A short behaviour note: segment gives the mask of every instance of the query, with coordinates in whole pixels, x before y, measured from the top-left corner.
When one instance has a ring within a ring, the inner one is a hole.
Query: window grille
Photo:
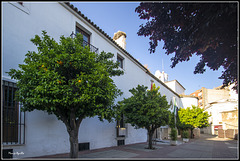
[[[99,53],[98,52],[98,48],[97,48],[91,44],[90,43],[90,35],[88,33],[76,26],[76,34],[73,33],[70,35],[75,36],[76,36],[77,33],[81,33],[83,36],[83,44],[84,48],[85,46],[89,46],[91,52]]]
[[[22,106],[17,99],[16,94],[17,88],[16,83],[8,82],[10,81],[4,81],[3,79],[2,84],[2,117],[2,122],[3,144],[6,145],[21,144],[25,144],[25,112],[21,112],[21,110],[20,110]]]

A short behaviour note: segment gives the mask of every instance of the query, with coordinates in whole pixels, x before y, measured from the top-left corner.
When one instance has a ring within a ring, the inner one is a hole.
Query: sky
[[[188,95],[201,88],[204,87],[208,89],[211,89],[222,85],[223,80],[217,78],[222,75],[223,67],[219,68],[218,71],[214,71],[206,67],[206,71],[202,74],[194,74],[195,67],[199,61],[201,57],[194,55],[192,56],[189,61],[180,62],[173,68],[170,67],[172,63],[170,59],[174,56],[174,53],[166,56],[164,48],[162,49],[164,42],[161,41],[156,49],[155,53],[150,54],[149,50],[149,37],[139,36],[137,34],[141,24],[145,24],[148,20],[141,20],[138,16],[134,9],[139,5],[140,2],[106,2],[71,2],[77,9],[88,18],[101,29],[112,38],[115,32],[119,30],[125,32],[127,36],[126,39],[126,51],[130,54],[136,59],[143,65],[147,64],[149,69],[152,74],[157,70],[163,71],[168,74],[168,81],[176,80],[186,89],[184,94]]]

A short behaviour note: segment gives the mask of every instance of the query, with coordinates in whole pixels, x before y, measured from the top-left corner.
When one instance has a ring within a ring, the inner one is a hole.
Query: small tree
[[[151,90],[147,90],[147,87],[138,85],[137,87],[130,90],[129,90],[132,94],[132,96],[120,102],[119,103],[121,107],[121,111],[126,117],[126,122],[129,123],[137,128],[146,128],[148,132],[148,139],[149,137],[148,147],[149,149],[153,149],[152,144],[152,137],[155,130],[161,126],[164,126],[168,124],[170,111],[168,110],[170,106],[167,101],[165,94],[163,97],[158,91],[160,87],[156,88],[155,84],[153,84],[153,88]]]
[[[185,124],[185,123],[180,121],[179,116],[179,114],[176,115],[176,119],[175,116],[174,112],[173,111],[170,115],[170,119],[169,124],[170,128],[175,128],[175,118],[176,120],[176,128],[181,131],[183,131],[189,129],[190,129],[191,126],[187,124]]]
[[[46,111],[50,114],[54,114],[60,120],[65,124],[69,135],[70,145],[70,157],[74,158],[78,157],[78,135],[80,124],[84,118],[98,116],[101,121],[104,119],[111,121],[114,114],[114,99],[122,93],[118,90],[111,77],[123,74],[123,72],[117,69],[119,64],[110,59],[115,55],[111,53],[102,52],[98,54],[91,52],[88,46],[83,46],[82,34],[78,34],[73,38],[61,36],[59,44],[53,39],[51,39],[43,30],[41,39],[37,34],[31,41],[37,46],[38,52],[28,52],[24,61],[25,64],[20,64],[19,66],[20,70],[10,69],[9,75],[13,78],[18,80],[17,85],[19,88],[18,92],[20,101],[24,104],[22,111],[30,111],[37,110]]]
[[[192,108],[189,107],[185,108],[180,108],[179,112],[178,110],[179,119],[181,123],[182,124],[187,126],[184,127],[187,127],[191,129],[191,138],[193,138],[193,129],[196,128],[208,127],[209,126],[208,121],[208,117],[210,117],[210,115],[202,109],[197,107],[197,106],[192,105]]]
[[[188,138],[189,136],[189,132],[185,130],[182,132],[182,138]]]
[[[175,128],[171,128],[171,130],[170,134],[171,140],[176,141],[177,139],[177,130]]]

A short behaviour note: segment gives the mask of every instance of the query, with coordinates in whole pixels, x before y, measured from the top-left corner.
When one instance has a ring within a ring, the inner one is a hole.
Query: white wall
[[[184,94],[185,90],[185,89],[181,87],[183,86],[180,86],[178,82],[175,80],[171,80],[173,81],[165,82],[166,85],[174,91],[179,94]]]
[[[119,89],[121,89],[124,94],[116,100],[116,102],[130,96],[129,88],[135,88],[138,84],[148,86],[150,89],[151,81],[149,80],[153,79],[156,86],[160,86],[160,91],[162,95],[165,94],[169,102],[175,97],[178,104],[181,102],[179,96],[167,87],[163,85],[145,71],[147,70],[133,60],[92,26],[84,22],[82,18],[70,12],[60,4],[55,2],[42,3],[38,2],[28,3],[30,2],[24,2],[24,7],[17,3],[11,2],[12,3],[4,2],[2,6],[2,23],[3,21],[2,31],[3,35],[2,40],[3,44],[2,45],[2,78],[5,79],[9,78],[5,72],[9,71],[10,68],[18,69],[18,64],[22,64],[28,50],[32,51],[37,49],[30,41],[36,34],[41,35],[42,30],[46,30],[48,34],[58,42],[60,35],[69,36],[75,30],[76,22],[77,22],[91,33],[91,44],[98,48],[101,53],[102,49],[106,52],[111,52],[115,54],[115,61],[117,58],[117,53],[122,55],[124,58],[124,68],[125,74],[119,77],[113,77],[114,80]],[[56,116],[48,114],[44,112],[36,110],[32,112],[26,112],[26,135],[26,141],[25,145],[3,147],[6,148],[13,148],[14,152],[23,152],[25,155],[13,156],[16,158],[20,158],[53,154],[69,152],[69,141],[68,134],[64,125],[61,121],[57,120]],[[90,142],[90,149],[95,149],[104,147],[117,146],[115,122],[111,123],[99,121],[97,117],[92,118],[87,118],[83,120],[80,126],[79,137],[79,142]],[[135,129],[131,126],[127,124],[127,136],[125,142],[127,144],[147,141],[147,131],[144,129]]]
[[[189,97],[185,96],[187,97],[182,97],[181,100],[182,104],[182,108],[192,107],[192,105],[197,106],[198,106],[198,99],[194,97]]]
[[[225,124],[221,124],[220,122],[222,122],[222,116],[221,112],[225,111],[229,111],[234,110],[238,107],[238,105],[236,101],[229,101],[222,99],[224,100],[221,100],[217,102],[211,104],[210,106],[210,103],[205,111],[207,111],[211,116],[209,118],[209,122],[212,122],[212,128],[211,126],[212,130],[211,129],[213,135],[214,133],[214,126],[217,125],[222,125],[224,130],[225,128]]]

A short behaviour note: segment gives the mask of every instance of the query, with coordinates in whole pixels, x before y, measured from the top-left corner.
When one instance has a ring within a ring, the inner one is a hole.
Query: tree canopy
[[[165,49],[167,55],[175,53],[175,56],[171,58],[172,63],[171,68],[175,67],[179,62],[188,61],[193,54],[200,56],[200,62],[196,65],[194,73],[205,73],[205,66],[207,66],[213,70],[218,70],[221,66],[225,69],[219,79],[223,79],[223,85],[226,86],[230,83],[236,83],[234,89],[238,89],[237,70],[237,50],[238,42],[237,37],[238,33],[237,28],[237,9],[238,5],[236,2],[206,3],[178,3],[160,2],[150,3],[141,3],[135,10],[139,15],[140,19],[148,20],[145,25],[141,25],[137,35],[142,36],[149,36],[150,42],[149,41],[150,47],[149,49],[150,53],[154,53],[161,39],[164,43],[163,49]]]
[[[18,91],[19,101],[23,103],[23,109],[21,110],[28,111],[39,110],[46,111],[50,114],[53,114],[66,125],[67,130],[70,136],[70,143],[71,147],[70,154],[71,157],[77,157],[78,147],[78,132],[80,124],[84,118],[98,116],[100,120],[106,119],[110,122],[115,115],[114,108],[114,101],[122,92],[117,87],[111,77],[123,74],[123,71],[118,69],[118,63],[112,60],[114,54],[102,52],[98,54],[90,51],[89,47],[83,45],[82,34],[77,34],[75,38],[61,36],[59,44],[49,36],[48,36],[46,31],[42,31],[42,37],[37,35],[31,40],[37,47],[37,52],[33,51],[28,52],[24,61],[25,64],[19,64],[19,70],[13,69],[8,72],[11,77],[18,80],[17,85],[19,89]]]
[[[149,149],[152,149],[152,136],[156,128],[167,125],[169,121],[169,116],[170,112],[169,110],[170,106],[167,101],[165,95],[162,96],[158,91],[160,87],[156,87],[154,83],[152,89],[147,91],[147,87],[142,85],[142,86],[139,85],[135,88],[129,90],[132,94],[132,96],[128,98],[124,98],[124,100],[119,102],[120,106],[120,110],[124,115],[126,118],[125,122],[129,123],[137,128],[146,128],[148,132],[149,140]]]
[[[191,138],[192,136],[192,130],[195,128],[199,128],[208,127],[209,125],[208,121],[208,117],[210,117],[210,116],[207,111],[205,113],[203,109],[196,106],[192,105],[192,107],[182,108],[179,109],[178,114],[180,123],[178,125],[180,128],[185,129],[191,129]]]

